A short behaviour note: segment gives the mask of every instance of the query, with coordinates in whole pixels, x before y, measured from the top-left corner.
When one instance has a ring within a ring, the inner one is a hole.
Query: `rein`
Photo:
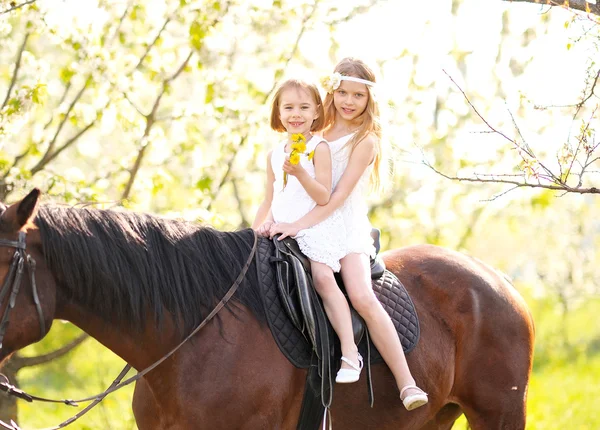
[[[236,279],[227,292],[215,307],[197,327],[176,346],[160,359],[137,374],[121,382],[132,367],[127,364],[109,387],[102,393],[82,399],[74,400],[52,400],[30,395],[6,382],[0,382],[0,389],[19,398],[31,402],[35,400],[46,402],[62,403],[76,407],[78,402],[94,401],[74,416],[54,427],[43,429],[44,430],[55,430],[63,428],[77,420],[98,404],[109,394],[136,381],[157,367],[179,350],[187,341],[197,333],[226,305],[242,282],[254,258],[257,247],[258,237],[255,231],[253,231],[254,242],[247,260]],[[25,251],[25,241],[26,233],[19,231],[19,240],[15,241],[0,239],[0,247],[12,247],[17,249],[0,295],[0,304],[8,291],[7,287],[16,270],[16,274],[9,303],[0,324],[0,350],[2,346],[2,342],[8,323],[8,315],[14,306],[20,285],[23,268],[23,261],[26,261],[31,275],[31,281],[34,299],[40,320],[42,338],[45,333],[43,316],[37,293],[34,274],[35,268],[35,261]],[[13,420],[9,425],[0,419],[0,427],[9,430],[21,430]]]

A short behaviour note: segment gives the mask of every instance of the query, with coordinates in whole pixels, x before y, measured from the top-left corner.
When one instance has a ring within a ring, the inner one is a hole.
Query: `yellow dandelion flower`
[[[296,143],[292,143],[291,147],[292,149],[292,151],[296,151],[302,153],[304,153],[306,150],[306,144],[303,142],[298,142]]]
[[[301,133],[294,133],[296,134],[292,134],[291,138],[292,142],[296,143],[303,142],[304,142],[305,144],[306,140],[305,136]]]
[[[300,155],[298,152],[294,151],[292,151],[290,155],[290,159],[289,160],[291,164],[296,165],[300,162]]]
[[[303,155],[307,155],[310,162],[314,154],[314,151],[308,154],[306,154],[306,137],[301,133],[297,133],[291,135],[292,146],[291,144],[292,151],[290,152],[289,161],[291,164],[296,165],[300,163],[300,157]],[[288,174],[284,171],[283,180],[283,189],[287,185],[288,179]]]

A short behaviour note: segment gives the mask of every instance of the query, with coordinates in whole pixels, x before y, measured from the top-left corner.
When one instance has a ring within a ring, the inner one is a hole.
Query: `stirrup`
[[[358,353],[358,366],[353,362],[347,358],[343,356],[340,359],[352,367],[352,369],[340,368],[336,376],[336,383],[351,383],[355,382],[359,380],[361,371],[363,367],[363,359],[360,353]]]
[[[421,389],[415,385],[407,385],[401,389],[400,393],[400,397],[405,407],[409,411],[415,409],[424,405],[428,403],[428,395]],[[420,391],[420,393],[413,394],[408,396],[403,399],[402,398],[403,393],[409,389],[416,389]]]

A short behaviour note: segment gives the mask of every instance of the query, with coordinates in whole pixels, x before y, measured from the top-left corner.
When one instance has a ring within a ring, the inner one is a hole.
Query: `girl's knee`
[[[369,316],[378,311],[377,307],[381,305],[372,290],[368,292],[361,293],[355,294],[350,294],[349,298],[354,308],[363,318],[368,319]]]
[[[314,283],[315,289],[320,293],[325,293],[329,291],[333,288],[338,288],[332,269],[326,270],[322,268],[314,271],[314,267],[312,273],[312,278]]]

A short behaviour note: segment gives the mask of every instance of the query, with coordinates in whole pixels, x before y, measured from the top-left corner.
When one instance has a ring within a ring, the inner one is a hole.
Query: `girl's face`
[[[366,109],[369,98],[369,92],[367,86],[364,84],[356,82],[343,80],[338,88],[334,93],[334,105],[337,112],[342,119],[351,122],[361,115]]]
[[[280,96],[279,107],[279,117],[284,127],[289,134],[301,133],[307,135],[309,134],[314,120],[318,118],[317,108],[318,107],[310,93],[300,88],[288,88],[283,91]]]

